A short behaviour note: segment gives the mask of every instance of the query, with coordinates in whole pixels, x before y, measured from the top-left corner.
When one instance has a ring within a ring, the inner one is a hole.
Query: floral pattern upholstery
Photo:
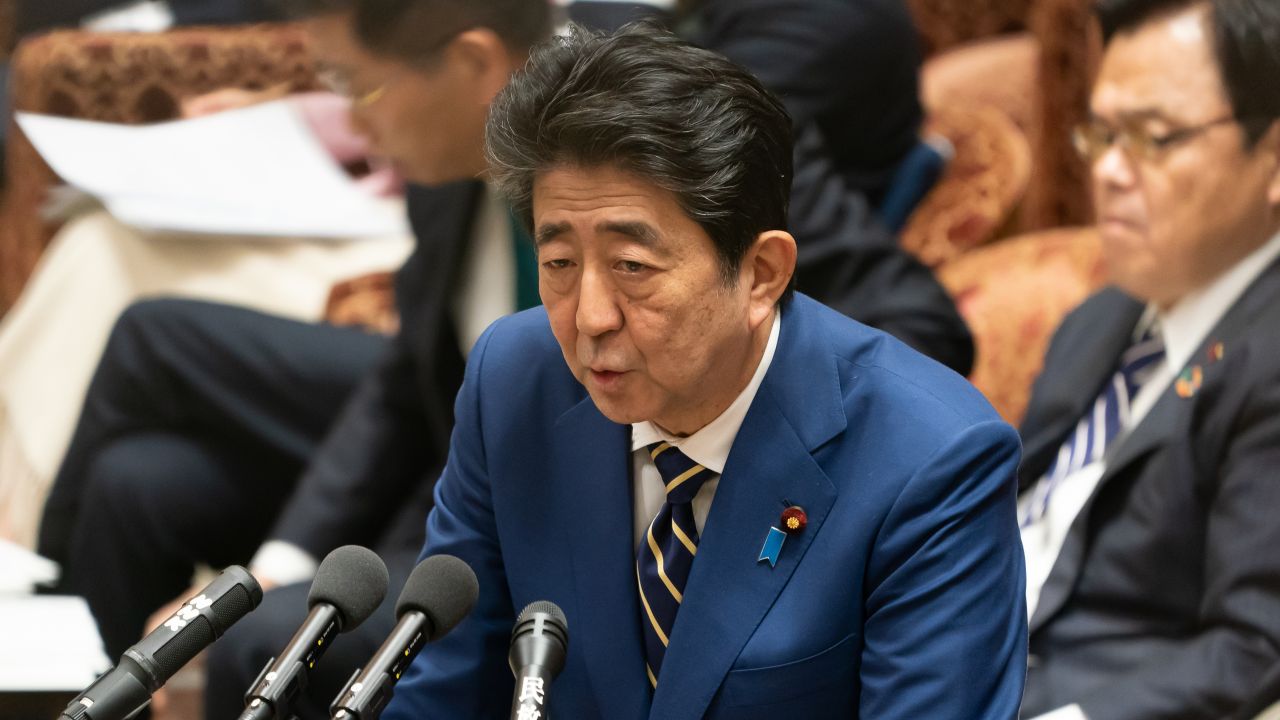
[[[901,244],[926,264],[936,268],[968,251],[993,239],[1009,219],[1025,193],[1030,173],[1030,155],[1027,140],[1012,120],[993,107],[963,108],[959,104],[938,109],[929,119],[925,132],[943,136],[952,144],[955,153],[943,176],[911,216],[901,235]]]
[[[1016,425],[1025,413],[1032,382],[1039,373],[1048,342],[1063,317],[1106,281],[1101,257],[1099,236],[1093,228],[1068,228],[1040,232],[1001,241],[970,252],[940,268],[939,279],[954,298],[976,341],[976,363],[970,379],[1006,420]]]

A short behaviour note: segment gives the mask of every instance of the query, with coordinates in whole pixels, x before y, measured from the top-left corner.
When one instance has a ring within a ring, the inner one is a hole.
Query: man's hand
[[[247,107],[285,97],[289,92],[289,85],[284,83],[262,90],[253,90],[238,88],[225,88],[208,93],[184,99],[180,108],[182,117],[189,119],[214,114],[219,112]]]

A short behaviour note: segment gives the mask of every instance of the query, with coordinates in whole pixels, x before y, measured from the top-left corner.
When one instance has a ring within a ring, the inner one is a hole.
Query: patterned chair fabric
[[[314,88],[314,69],[305,35],[293,25],[263,25],[235,28],[173,30],[165,33],[93,33],[81,31],[59,31],[28,39],[19,45],[12,62],[11,104],[14,109],[76,118],[127,123],[153,122],[175,118],[182,98],[229,86],[259,89],[285,84],[297,90]],[[12,304],[58,225],[42,219],[40,210],[56,178],[11,119],[6,156],[6,189],[0,208],[0,315]]]
[[[982,102],[1000,107],[1029,133],[1033,173],[1016,225],[1009,229],[1021,232],[1088,223],[1092,220],[1087,169],[1075,154],[1070,143],[1071,128],[1086,116],[1089,90],[1100,55],[1099,34],[1091,13],[1092,0],[909,0],[910,5],[931,55],[922,74],[922,95],[928,107],[935,110],[959,98],[965,103]],[[1010,32],[1028,29],[1031,47]]]
[[[939,270],[939,279],[954,298],[975,339],[976,361],[970,379],[1007,421],[1017,425],[1025,412],[1032,382],[1039,373],[1048,342],[1062,317],[1105,282],[1098,233],[1092,228],[1063,228],[1020,236],[968,252]]]
[[[908,0],[908,5],[919,30],[926,55],[944,51],[958,45],[979,39],[1022,30],[1028,27],[1030,11],[1036,0]]]
[[[1030,173],[1030,152],[1026,137],[1008,117],[993,107],[964,107],[953,105],[933,112],[925,131],[947,137],[954,149],[954,155],[942,178],[912,215],[901,235],[901,245],[927,265],[938,268],[969,251],[992,240],[1007,223],[1025,194]]]
[[[1003,112],[1026,134],[1033,124],[1034,105],[1032,99],[1035,95],[1040,46],[1031,32],[1022,32],[957,47],[934,56],[925,62],[921,72],[921,98],[927,113],[937,113],[953,106],[989,105]],[[1000,82],[993,82],[991,78],[999,78]]]
[[[1041,89],[1030,136],[1034,160],[1034,173],[1023,210],[1021,228],[1028,230],[1088,224],[1093,220],[1088,169],[1072,147],[1071,129],[1087,117],[1090,89],[1101,57],[1101,34],[1091,11],[1093,0],[1038,0],[1032,20],[1033,31],[1040,42],[1038,85]]]

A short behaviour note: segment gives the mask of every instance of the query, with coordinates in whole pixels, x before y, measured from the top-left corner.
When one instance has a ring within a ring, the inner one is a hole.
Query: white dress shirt
[[[1133,399],[1128,424],[1120,430],[1112,445],[1118,445],[1143,420],[1212,330],[1254,281],[1280,254],[1280,235],[1277,235],[1207,285],[1182,298],[1166,312],[1149,305],[1134,330],[1135,342],[1149,325],[1155,324],[1164,340],[1166,353]],[[1028,616],[1033,617],[1044,584],[1062,548],[1070,527],[1093,493],[1106,470],[1105,458],[1086,464],[1064,477],[1054,489],[1044,513],[1021,529],[1027,568],[1027,596]],[[1088,720],[1078,706],[1072,705],[1038,717],[1033,720]],[[1021,495],[1018,509],[1020,518],[1025,518],[1041,487],[1034,487]]]
[[[461,281],[450,308],[457,332],[460,348],[465,357],[486,328],[497,319],[516,311],[516,273],[511,222],[507,206],[498,195],[486,186],[476,212],[468,245],[464,250]],[[318,560],[301,548],[287,541],[269,540],[262,545],[252,559],[249,567],[254,576],[281,585],[306,581],[313,577],[318,567]]]
[[[633,478],[634,540],[637,547],[666,498],[665,485],[646,448],[653,443],[665,441],[677,448],[688,457],[717,474],[705,481],[691,502],[697,531],[701,534],[729,454],[741,426],[773,359],[780,332],[780,313],[775,313],[767,345],[751,380],[729,407],[710,423],[687,437],[674,437],[648,421],[632,424]]]

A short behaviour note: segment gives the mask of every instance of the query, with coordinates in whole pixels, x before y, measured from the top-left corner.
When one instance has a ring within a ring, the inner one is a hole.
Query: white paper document
[[[56,563],[38,555],[24,547],[7,540],[0,539],[0,596],[8,594],[27,594],[33,592],[37,585],[49,584],[57,580],[60,571]]]
[[[68,596],[0,596],[0,692],[49,692],[82,690],[111,666],[104,653],[96,626],[83,598]]]
[[[333,238],[400,236],[408,232],[401,204],[373,197],[359,187],[323,149],[289,101],[277,101],[193,119],[137,126],[17,113],[17,123],[52,169],[68,183],[96,197],[121,221],[140,228],[217,234]]]

